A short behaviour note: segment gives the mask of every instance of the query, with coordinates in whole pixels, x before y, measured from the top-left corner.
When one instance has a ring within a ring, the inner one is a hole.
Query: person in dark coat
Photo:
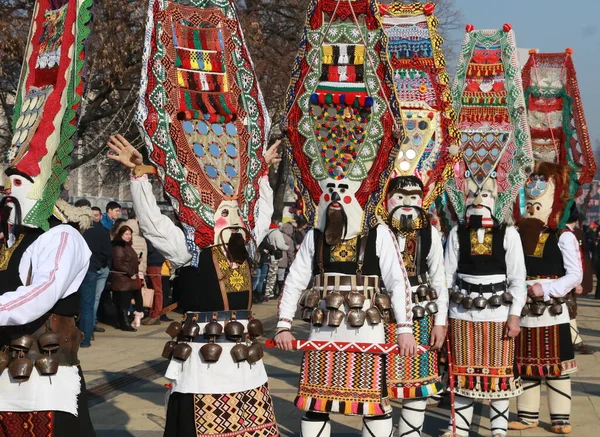
[[[138,324],[143,314],[143,306],[140,283],[138,273],[139,263],[138,256],[132,247],[132,238],[133,234],[132,230],[129,226],[123,225],[119,229],[115,237],[112,242],[112,267],[110,278],[114,304],[117,308],[117,316],[119,328],[124,331],[137,331],[134,327],[129,324],[127,317],[127,311],[133,298],[135,301],[135,315],[134,326]]]

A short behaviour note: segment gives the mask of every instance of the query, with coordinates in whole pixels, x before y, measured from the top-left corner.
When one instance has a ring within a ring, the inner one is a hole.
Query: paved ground
[[[163,384],[169,382],[161,376],[166,366],[166,361],[159,356],[167,337],[164,331],[166,324],[159,326],[143,327],[136,333],[125,333],[108,326],[106,333],[97,334],[92,348],[81,350],[81,359],[88,386],[92,418],[99,437],[162,437],[165,412],[164,397],[166,391]],[[587,356],[577,355],[579,371],[573,380],[573,412],[571,422],[573,426],[572,437],[584,437],[600,435],[600,353]],[[292,406],[298,375],[300,354],[268,351],[264,360],[269,375],[271,391],[274,398],[276,415],[283,436],[299,436],[299,424],[301,413]],[[596,350],[600,352],[600,300],[581,299],[578,321],[583,339]],[[448,423],[449,411],[447,404],[443,407],[428,411],[423,435],[428,437],[439,436],[439,431]],[[337,437],[359,436],[360,419],[342,416],[333,416],[333,435]],[[479,404],[476,410],[478,430],[472,433],[473,437],[490,437],[487,405]],[[548,409],[543,404],[541,416],[542,423],[540,428],[520,433],[512,432],[510,436],[546,437],[554,435],[545,430],[549,427]],[[275,319],[276,306],[274,302],[255,306],[255,311],[272,333]],[[394,413],[396,417],[400,409],[395,408]]]

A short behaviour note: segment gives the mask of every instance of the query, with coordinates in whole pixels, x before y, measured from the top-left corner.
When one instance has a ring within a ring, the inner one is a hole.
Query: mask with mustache
[[[227,230],[240,230],[246,232],[245,228],[229,227],[223,229],[219,235],[219,239],[221,243],[225,249],[228,256],[229,260],[238,264],[241,264],[248,259],[248,255],[249,256],[244,237],[241,232],[232,232],[226,245],[223,241],[223,232]]]
[[[327,244],[331,246],[341,243],[346,234],[347,224],[347,216],[343,208],[335,209],[329,205],[327,209],[327,219],[324,233]]]
[[[416,216],[404,214],[396,215],[397,211],[403,208],[405,206],[398,206],[391,211],[389,215],[388,223],[389,227],[397,231],[402,232],[406,232],[410,233],[416,229],[417,225],[422,219],[426,217],[423,209],[417,206],[410,206],[417,212]]]

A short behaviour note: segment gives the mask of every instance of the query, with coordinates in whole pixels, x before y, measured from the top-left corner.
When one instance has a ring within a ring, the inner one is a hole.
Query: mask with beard
[[[223,229],[219,235],[219,240],[225,249],[228,256],[229,260],[238,264],[241,264],[248,259],[249,255],[244,237],[241,232],[232,232],[227,243],[223,243],[223,234],[226,230],[233,231],[233,230],[246,232],[245,228],[229,227]]]
[[[21,227],[21,208],[18,199],[12,196],[5,196],[0,202],[0,229],[4,234],[5,238],[8,238],[10,226],[13,226],[13,231]],[[13,233],[17,234],[20,232],[15,232]]]
[[[536,218],[523,218],[519,223],[519,231],[522,241],[524,252],[526,256],[530,256],[534,254],[541,232],[545,229],[545,224],[543,221]]]
[[[404,233],[409,233],[420,227],[427,221],[425,213],[423,209],[416,206],[412,206],[416,214],[398,214],[398,210],[402,209],[404,206],[398,206],[389,212],[388,226],[393,230]]]
[[[333,204],[329,204],[327,211],[327,218],[324,232],[326,241],[328,245],[333,246],[342,242],[346,235],[347,225],[347,216],[342,206],[336,207],[332,207]]]

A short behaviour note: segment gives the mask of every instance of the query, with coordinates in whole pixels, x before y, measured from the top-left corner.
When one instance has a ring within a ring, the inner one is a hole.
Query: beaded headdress
[[[502,222],[508,218],[514,202],[533,167],[532,150],[514,34],[510,25],[506,24],[501,30],[484,30],[476,31],[469,25],[462,45],[452,92],[453,103],[458,117],[458,126],[460,133],[460,146],[463,159],[457,165],[454,178],[447,182],[447,194],[453,205],[459,220],[463,221],[465,214],[465,198],[467,182],[472,181],[480,191],[488,179],[494,179],[497,184],[497,196],[493,213],[493,217]]]
[[[323,199],[327,199],[326,186],[340,184],[349,187],[358,213],[355,217],[363,231],[377,224],[375,209],[380,200],[394,162],[398,142],[402,134],[400,110],[393,88],[393,77],[386,53],[387,41],[381,25],[377,1],[372,0],[312,0],[309,5],[306,24],[287,93],[283,125],[290,143],[287,151],[293,163],[292,167],[303,202],[304,214],[310,222],[317,223],[318,209],[322,211]]]
[[[438,21],[434,13],[436,5],[419,3],[411,4],[394,3],[380,6],[384,28],[388,38],[388,52],[393,71],[395,88],[401,107],[405,137],[400,147],[395,165],[393,176],[418,176],[424,184],[423,208],[427,210],[444,190],[444,180],[453,177],[454,165],[458,158],[458,135],[449,87],[449,77],[445,67],[445,60],[441,48],[443,40],[437,31]]]
[[[258,184],[260,176],[267,167],[262,156],[270,126],[270,121],[232,0],[192,0],[185,6],[168,0],[151,0],[149,4],[141,87],[137,116],[137,121],[158,174],[185,229],[189,249],[196,260],[200,248],[212,245],[214,240],[214,213],[223,200],[237,199],[245,223],[251,230],[254,226],[255,211],[259,194]]]
[[[67,168],[71,161],[70,155],[73,151],[84,84],[83,74],[84,66],[84,42],[90,32],[91,12],[92,0],[38,0],[34,6],[32,20],[14,108],[12,124],[14,134],[6,158],[7,174],[21,174],[34,182],[26,196],[32,205],[23,218],[23,224],[48,230],[48,219],[53,213],[55,205],[67,176]]]
[[[549,226],[564,227],[570,212],[570,204],[577,195],[581,185],[592,181],[596,170],[596,165],[585,118],[575,70],[572,58],[572,50],[568,49],[562,53],[538,53],[534,50],[530,51],[530,57],[523,70],[522,75],[533,149],[533,156],[536,162],[545,162],[567,166],[569,170],[568,174],[567,187],[557,187],[557,194]],[[534,175],[528,184],[534,186],[542,175]],[[559,194],[564,189],[567,193],[567,202]]]

